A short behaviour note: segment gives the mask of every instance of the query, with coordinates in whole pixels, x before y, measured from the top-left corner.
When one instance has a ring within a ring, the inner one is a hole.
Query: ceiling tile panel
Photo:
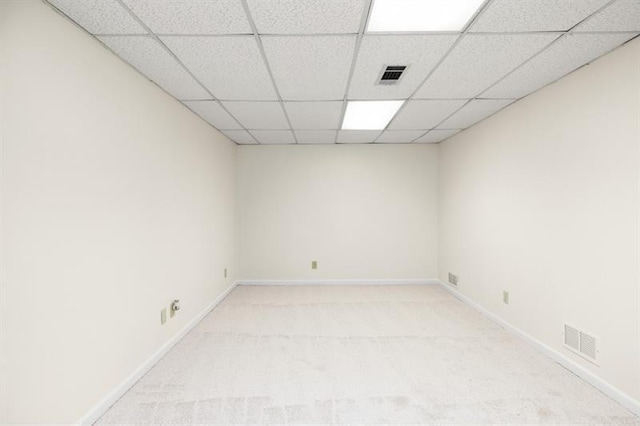
[[[376,141],[376,143],[409,143],[425,133],[425,130],[401,130],[399,131],[384,131]]]
[[[93,34],[146,34],[147,32],[116,0],[49,0],[49,2],[89,32]]]
[[[442,129],[465,129],[514,102],[514,100],[492,100],[480,99],[471,101],[444,122],[438,127]]]
[[[98,38],[113,50],[122,58],[174,96],[179,99],[210,99],[211,97],[189,74],[161,44],[149,36],[131,36],[127,37],[111,36],[99,36]]]
[[[349,99],[406,99],[413,93],[418,86],[441,59],[458,37],[457,35],[392,35],[382,36],[364,35],[358,55],[357,63],[349,91]],[[399,82],[394,85],[381,85],[377,82],[384,67],[389,65],[408,65],[407,69]]]
[[[297,34],[322,33],[326,34],[335,33],[358,33],[363,13],[364,0],[248,0],[249,8],[259,33],[264,34]]]
[[[377,130],[338,130],[337,143],[373,143],[376,138],[380,135],[381,131]]]
[[[420,89],[416,94],[416,98],[473,98],[523,62],[528,59],[559,36],[553,33],[552,34],[520,34],[498,35],[466,35]]]
[[[537,56],[528,62],[491,88],[482,94],[482,98],[518,98],[526,95],[556,80],[575,69],[604,54],[635,35],[621,32],[620,34],[570,34],[566,35]]]
[[[342,110],[342,102],[338,101],[329,101],[325,102],[285,102],[284,105],[287,111],[291,124],[294,129],[335,129],[339,128],[339,122]]]
[[[251,133],[261,144],[295,144],[295,140],[292,131],[288,130],[252,130]]]
[[[225,130],[221,132],[226,135],[230,139],[235,142],[239,144],[257,144],[257,142],[247,131],[243,130]]]
[[[512,32],[535,31],[567,31],[606,4],[610,0],[493,0],[471,28],[470,32]]]
[[[443,120],[466,103],[468,100],[412,100],[407,102],[392,121],[388,128],[392,130],[425,130],[434,128]]]
[[[612,5],[590,18],[578,27],[576,31],[584,32],[595,31],[623,31],[640,32],[640,1],[636,0],[616,0]]]
[[[277,100],[276,94],[254,37],[250,36],[189,37],[171,36],[162,36],[162,40],[191,71],[218,99],[231,100]]]
[[[241,129],[242,127],[223,109],[217,101],[185,101],[184,104],[206,121],[208,122],[218,129]]]
[[[284,100],[334,100],[343,99],[353,55],[356,36],[325,36],[303,37],[267,36],[262,38],[267,57],[280,93]]]
[[[156,34],[252,34],[252,30],[244,10],[241,0],[156,0],[124,0],[125,4]]]
[[[226,101],[222,103],[232,115],[247,129],[288,129],[289,127],[280,102],[240,102]]]
[[[438,129],[430,131],[425,135],[415,141],[415,143],[438,143],[461,131],[459,130],[436,130]]]
[[[295,134],[299,144],[331,144],[335,143],[336,137],[336,130],[296,130]]]

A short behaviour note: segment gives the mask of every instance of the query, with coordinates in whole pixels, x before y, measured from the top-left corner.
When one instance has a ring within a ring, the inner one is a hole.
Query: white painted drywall
[[[640,320],[638,260],[640,105],[640,41],[636,40],[521,101],[440,145],[439,182],[439,277],[446,282],[448,272],[459,274],[459,291],[490,311],[583,366],[631,397],[640,400]],[[563,349],[563,325],[565,321],[599,337],[599,367]],[[502,304],[502,289],[510,291],[510,305]]]
[[[78,420],[218,296],[235,278],[235,145],[110,52],[97,41],[40,1],[1,1],[0,13],[2,180],[2,401],[2,423],[67,424]],[[160,327],[160,308],[167,307],[173,298],[180,298],[183,310],[165,325]],[[223,267],[229,267],[230,277],[223,279]]]
[[[437,145],[318,145],[310,146],[238,146],[238,206],[240,233],[240,277],[244,279],[426,279],[437,277],[437,251]],[[311,270],[311,260],[318,260],[318,270]]]

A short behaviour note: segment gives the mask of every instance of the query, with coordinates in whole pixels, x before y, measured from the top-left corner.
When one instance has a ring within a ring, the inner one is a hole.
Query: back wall
[[[293,145],[289,146],[239,146],[237,157],[238,208],[240,225],[240,274],[242,279],[424,279],[437,278],[437,145],[351,145],[311,146]],[[312,260],[318,261],[318,270],[311,269]]]

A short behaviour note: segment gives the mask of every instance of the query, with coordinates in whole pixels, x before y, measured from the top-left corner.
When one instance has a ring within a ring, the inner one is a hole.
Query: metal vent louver
[[[396,84],[399,82],[407,68],[407,66],[403,65],[395,65],[383,67],[383,69],[378,80],[378,84],[390,85],[391,84]]]
[[[458,285],[458,278],[455,274],[449,273],[448,274],[448,282],[453,285],[456,286]]]
[[[564,328],[564,346],[581,356],[595,363],[597,359],[597,340],[595,337],[565,323]]]

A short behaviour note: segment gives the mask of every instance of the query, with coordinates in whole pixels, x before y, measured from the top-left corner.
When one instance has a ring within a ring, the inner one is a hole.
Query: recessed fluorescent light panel
[[[449,31],[461,31],[485,0],[374,0],[373,7],[367,28],[367,32],[426,32]]]
[[[405,101],[348,101],[342,126],[343,130],[379,130],[384,129]]]

